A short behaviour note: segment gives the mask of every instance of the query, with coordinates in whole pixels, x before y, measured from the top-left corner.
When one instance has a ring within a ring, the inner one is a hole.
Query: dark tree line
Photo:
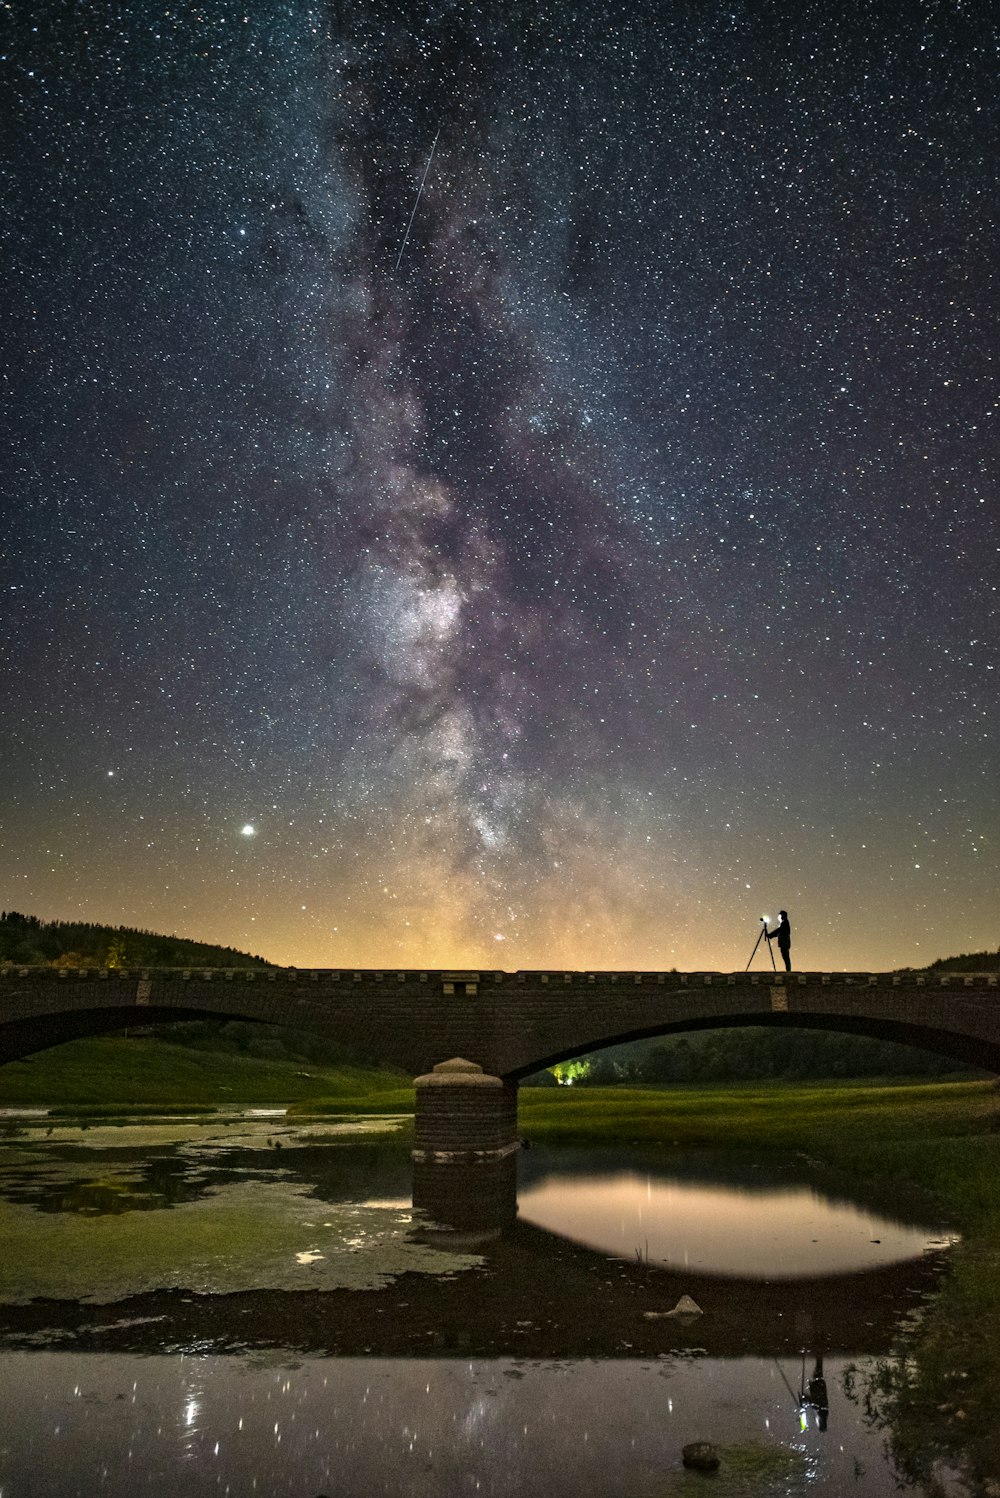
[[[779,1081],[886,1076],[938,1076],[966,1071],[958,1062],[926,1051],[868,1037],[810,1029],[744,1026],[675,1035],[609,1048],[526,1079],[528,1085],[549,1085],[570,1079],[574,1085],[606,1086],[622,1083],[709,1083],[743,1080]]]
[[[928,971],[937,972],[994,972],[1000,969],[1000,951],[988,951],[961,955],[938,959],[929,965]]]
[[[204,1019],[150,1027],[146,1032],[165,1042],[197,1050],[252,1057],[259,1060],[288,1061],[317,1066],[354,1066],[375,1065],[388,1070],[383,1063],[367,1062],[353,1050],[323,1036],[289,1027],[232,1020]]]

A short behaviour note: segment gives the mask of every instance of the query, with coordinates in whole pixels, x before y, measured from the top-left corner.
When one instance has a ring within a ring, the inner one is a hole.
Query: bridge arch
[[[23,1058],[81,1039],[118,1034],[134,1029],[178,1025],[185,1022],[204,1020],[271,1025],[289,1025],[287,1020],[263,1019],[258,1015],[212,1009],[200,1006],[187,1009],[150,1006],[138,1012],[99,1008],[87,1010],[66,1010],[46,1017],[24,1020],[15,1025],[0,1026],[0,1063]]]
[[[916,1048],[961,1064],[1000,1074],[1000,1043],[991,1046],[978,1039],[940,1028],[898,1020],[816,1013],[806,1015],[760,1012],[675,1019],[660,1025],[613,1033],[593,1045],[576,1044],[559,1052],[522,1064],[508,1074],[512,1080],[518,1081],[545,1069],[621,1045],[673,1035],[684,1035],[713,1030],[743,1028],[812,1030],[865,1037]]]

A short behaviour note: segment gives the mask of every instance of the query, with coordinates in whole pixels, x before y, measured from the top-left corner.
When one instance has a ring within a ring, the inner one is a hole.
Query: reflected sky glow
[[[916,1257],[943,1236],[932,1228],[903,1224],[842,1201],[834,1203],[808,1187],[748,1191],[726,1186],[697,1184],[623,1171],[612,1174],[550,1177],[522,1187],[518,1198],[521,1218],[592,1247],[633,1259],[638,1254],[652,1262],[712,1273],[772,1279],[851,1272]]]

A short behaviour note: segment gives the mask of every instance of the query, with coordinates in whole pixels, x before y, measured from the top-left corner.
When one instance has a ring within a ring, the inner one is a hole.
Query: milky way
[[[298,964],[743,967],[762,911],[791,910],[798,966],[877,967],[996,945],[998,543],[997,28],[987,6],[304,4],[167,8],[135,3],[3,10],[5,94],[16,103],[3,172],[11,208],[2,232],[14,295],[4,345],[6,465],[0,904],[46,916],[122,922],[230,943]]]

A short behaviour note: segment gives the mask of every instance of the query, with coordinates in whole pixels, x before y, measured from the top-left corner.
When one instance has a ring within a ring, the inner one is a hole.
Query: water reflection
[[[723,1462],[711,1488],[717,1498],[749,1492],[840,1498],[882,1498],[890,1484],[880,1442],[843,1393],[844,1361],[827,1361],[828,1430],[800,1419],[798,1360],[778,1363],[760,1358],[558,1363],[506,1360],[302,1360],[288,1353],[264,1362],[214,1357],[140,1358],[37,1353],[8,1355],[0,1371],[0,1392],[8,1434],[0,1464],[3,1491],[143,1497],[180,1481],[185,1495],[357,1493],[411,1494],[423,1498],[462,1494],[556,1498],[586,1492],[593,1498],[668,1498],[693,1491],[680,1457],[688,1441],[712,1440]]]
[[[513,1226],[517,1213],[517,1158],[512,1154],[493,1162],[440,1164],[421,1162],[413,1163],[413,1208],[424,1223],[420,1234],[426,1240],[446,1248],[458,1242],[469,1245],[488,1243]]]
[[[848,1202],[833,1201],[809,1186],[752,1188],[690,1182],[673,1176],[622,1168],[613,1172],[574,1174],[560,1169],[524,1185],[519,1198],[521,1217],[533,1224],[618,1256],[709,1273],[767,1279],[847,1273],[919,1256],[951,1239],[938,1225],[912,1225]]]
[[[920,1259],[935,1229],[827,1196],[808,1185],[809,1162],[669,1156],[669,1166],[639,1168],[629,1156],[532,1151],[491,1164],[410,1166],[405,1143],[343,1136],[339,1126],[244,1120],[135,1125],[20,1138],[9,1146],[0,1176],[0,1323],[10,1334],[96,1346],[155,1346],[160,1336],[219,1348],[282,1341],[287,1324],[301,1347],[358,1354],[378,1348],[396,1356],[431,1347],[583,1355],[702,1346],[722,1356],[747,1350],[883,1350],[903,1296],[934,1277],[937,1265]],[[657,1321],[686,1293],[707,1311],[696,1330]],[[77,1302],[117,1303],[119,1313],[96,1321]],[[316,1317],[316,1292],[343,1298],[328,1317]],[[59,1318],[38,1309],[39,1298],[65,1303]],[[453,1292],[447,1276],[475,1283]],[[521,1172],[521,1216],[517,1215],[517,1171]]]
[[[339,1127],[245,1120],[118,1128],[17,1138],[0,1169],[0,1337],[0,1399],[8,1435],[0,1452],[0,1494],[158,1494],[172,1481],[187,1494],[456,1493],[679,1497],[692,1491],[678,1454],[689,1440],[709,1439],[723,1450],[715,1498],[748,1492],[877,1498],[890,1489],[889,1469],[865,1402],[844,1398],[881,1375],[901,1314],[934,1288],[941,1265],[922,1251],[933,1228],[816,1190],[813,1162],[671,1155],[667,1165],[631,1155],[531,1152],[488,1165],[421,1165],[411,1175],[405,1142],[344,1136]],[[864,1234],[880,1239],[865,1269],[829,1250]],[[682,1294],[696,1300],[703,1314],[687,1322],[668,1314]],[[794,1223],[806,1260],[786,1279]],[[729,1261],[719,1252],[728,1235],[741,1249]]]

